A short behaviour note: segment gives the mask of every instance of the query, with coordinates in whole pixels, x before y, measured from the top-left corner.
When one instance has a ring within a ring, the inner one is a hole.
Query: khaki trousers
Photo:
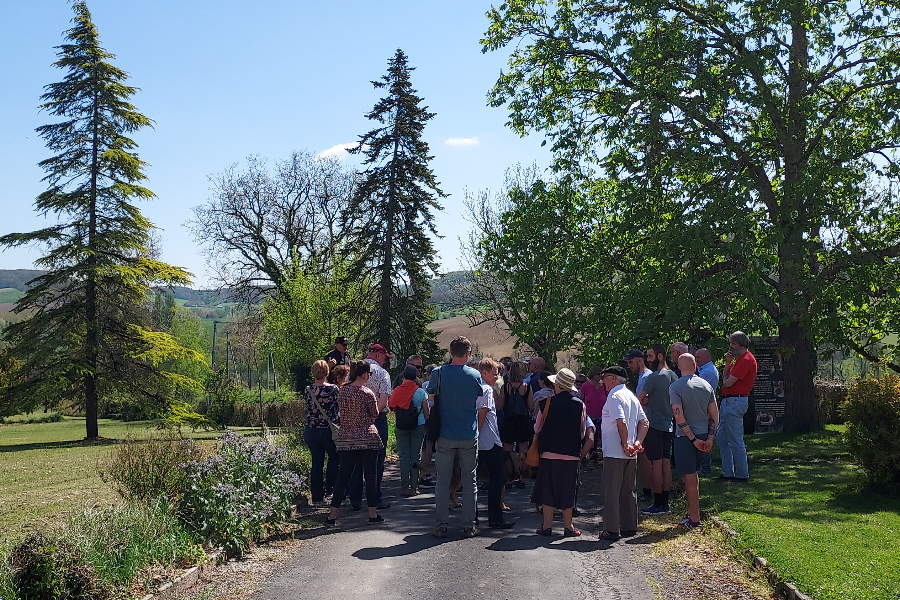
[[[638,510],[637,495],[635,491],[636,483],[637,463],[636,459],[603,458],[602,486],[604,499],[603,512],[603,529],[612,533],[620,533],[620,531],[636,531],[638,524]]]

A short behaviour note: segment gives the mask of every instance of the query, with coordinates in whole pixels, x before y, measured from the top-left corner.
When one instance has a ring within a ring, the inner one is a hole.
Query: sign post
[[[751,351],[756,359],[758,367],[757,377],[750,395],[750,403],[747,416],[753,419],[752,426],[745,419],[745,430],[750,430],[754,433],[770,433],[782,431],[785,413],[784,377],[782,367],[782,356],[780,348],[780,341],[778,337],[757,337],[751,339]]]

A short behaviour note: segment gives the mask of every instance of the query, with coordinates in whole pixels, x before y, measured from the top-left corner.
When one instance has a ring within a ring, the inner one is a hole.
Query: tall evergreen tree
[[[388,63],[388,73],[372,83],[375,87],[387,89],[387,93],[365,117],[382,125],[359,137],[359,144],[350,152],[365,155],[363,176],[348,209],[349,216],[365,218],[351,231],[351,247],[358,258],[352,271],[353,275],[370,277],[378,284],[378,341],[401,355],[416,353],[432,356],[437,353],[436,333],[426,328],[433,316],[427,301],[430,297],[430,277],[439,269],[430,235],[437,236],[432,211],[443,209],[437,199],[445,196],[428,164],[431,159],[428,144],[421,139],[425,124],[436,115],[419,104],[423,101],[412,87],[410,77],[412,70],[404,52],[398,49]]]
[[[151,191],[141,185],[145,164],[134,151],[137,145],[128,135],[152,122],[127,101],[138,89],[125,85],[127,74],[108,62],[115,57],[102,48],[85,2],[75,2],[73,27],[65,32],[67,43],[60,46],[56,66],[67,71],[64,81],[46,86],[41,109],[63,120],[36,129],[55,155],[41,162],[49,188],[34,201],[38,213],[54,215],[57,223],[31,233],[14,233],[0,237],[1,245],[42,244],[49,252],[35,263],[47,272],[31,281],[26,295],[17,303],[16,312],[29,311],[31,317],[6,329],[12,356],[20,361],[20,376],[7,388],[2,408],[7,414],[63,400],[84,404],[88,440],[98,438],[98,397],[117,388],[164,407],[177,388],[194,384],[188,378],[158,370],[161,363],[174,358],[203,359],[196,352],[180,347],[167,333],[155,332],[144,325],[147,313],[142,307],[151,283],[188,284],[188,272],[154,259],[149,248],[153,226],[130,201],[154,197]]]

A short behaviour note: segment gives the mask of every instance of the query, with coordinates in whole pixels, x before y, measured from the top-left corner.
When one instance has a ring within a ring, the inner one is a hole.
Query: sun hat
[[[563,367],[557,374],[549,376],[549,380],[556,385],[557,385],[562,389],[566,391],[577,391],[574,384],[576,380],[575,374],[569,369]]]

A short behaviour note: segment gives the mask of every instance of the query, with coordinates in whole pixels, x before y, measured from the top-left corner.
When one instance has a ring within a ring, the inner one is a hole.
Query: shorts
[[[649,460],[654,461],[672,458],[672,432],[664,431],[650,427],[645,437],[643,444],[646,456]]]
[[[693,474],[698,473],[704,457],[707,453],[702,452],[695,447],[692,441],[685,436],[679,436],[675,438],[675,456],[676,470],[680,475]],[[708,438],[708,434],[695,435],[697,439],[705,440]]]
[[[534,428],[529,415],[507,415],[504,419],[503,424],[499,432],[502,443],[507,444],[523,443],[532,441],[534,434]]]

